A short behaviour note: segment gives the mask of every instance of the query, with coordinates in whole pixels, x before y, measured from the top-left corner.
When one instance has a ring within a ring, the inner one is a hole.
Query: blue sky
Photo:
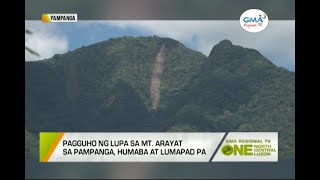
[[[130,36],[149,36],[156,35],[162,37],[167,37],[175,39],[181,42],[188,47],[201,52],[206,55],[208,55],[212,47],[223,39],[230,39],[234,44],[256,49],[278,66],[294,71],[295,67],[295,34],[295,21],[270,21],[268,27],[263,31],[259,33],[250,33],[243,30],[240,26],[238,21],[80,21],[76,23],[43,23],[40,21],[26,21],[25,26],[35,33],[26,37],[26,45],[30,46],[42,56],[36,57],[26,52],[25,57],[27,61],[41,60],[52,57],[55,54],[61,54],[78,48],[82,46],[87,45],[106,40],[113,37]]]
[[[69,50],[73,50],[82,46],[83,45],[87,45],[106,40],[110,38],[116,37],[120,37],[125,35],[130,36],[148,36],[153,34],[142,32],[130,27],[125,29],[117,28],[110,26],[105,26],[101,24],[94,24],[91,26],[70,26],[70,24],[59,24],[61,31],[63,31],[66,35],[68,39],[69,45]],[[73,33],[76,31],[78,33]]]

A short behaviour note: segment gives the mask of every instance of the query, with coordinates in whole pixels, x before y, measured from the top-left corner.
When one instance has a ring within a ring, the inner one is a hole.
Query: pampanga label
[[[42,22],[46,23],[57,22],[77,22],[77,14],[42,14]]]

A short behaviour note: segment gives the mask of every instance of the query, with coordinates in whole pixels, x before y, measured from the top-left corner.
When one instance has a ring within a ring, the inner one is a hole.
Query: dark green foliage
[[[233,45],[230,41],[225,40],[214,46],[209,57],[187,48],[177,41],[168,38],[148,37],[122,37],[102,42],[75,50],[62,55],[55,55],[53,58],[35,62],[26,62],[26,127],[32,134],[41,131],[180,131],[186,132],[191,131],[272,131],[279,132],[280,157],[294,157],[295,91],[294,73],[277,67],[255,50]],[[160,88],[160,101],[157,112],[152,110],[150,95],[150,78],[155,58],[163,43],[166,47],[165,59]]]
[[[32,134],[26,130],[25,131],[25,157],[30,157],[36,159],[38,157],[39,153],[38,153],[39,151],[38,140],[35,135]]]

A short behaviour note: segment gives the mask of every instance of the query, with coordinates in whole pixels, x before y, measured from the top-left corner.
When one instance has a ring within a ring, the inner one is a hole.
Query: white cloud
[[[40,21],[26,21],[25,24],[26,29],[31,30],[33,34],[29,35],[26,35],[26,40],[25,44],[40,55],[40,57],[31,54],[27,51],[25,51],[25,60],[27,61],[31,61],[49,58],[53,56],[55,54],[61,54],[67,52],[68,48],[68,42],[66,37],[62,34],[54,23],[43,23]]]
[[[169,37],[177,40],[185,44],[192,44],[192,48],[201,52],[208,56],[213,46],[222,40],[227,39],[231,40],[233,44],[240,45],[245,47],[257,49],[264,55],[278,66],[291,67],[295,65],[295,21],[269,21],[268,27],[263,31],[259,33],[251,33],[247,32],[241,28],[238,21],[103,21],[107,25],[117,27],[123,29],[128,28],[132,28],[139,31],[151,33],[160,36]],[[100,21],[99,23],[104,23]]]

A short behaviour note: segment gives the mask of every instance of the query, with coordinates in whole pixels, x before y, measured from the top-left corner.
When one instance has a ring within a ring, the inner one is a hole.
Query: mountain
[[[65,54],[56,55],[49,59],[25,63],[26,128],[29,134],[36,134],[41,131],[107,131],[111,132],[124,131],[212,131],[279,131],[279,148],[281,157],[294,157],[295,91],[295,73],[276,66],[257,51],[232,44],[229,40],[224,40],[214,46],[208,57],[201,53],[188,48],[176,40],[154,36],[150,37],[126,37],[114,38],[69,52]]]

